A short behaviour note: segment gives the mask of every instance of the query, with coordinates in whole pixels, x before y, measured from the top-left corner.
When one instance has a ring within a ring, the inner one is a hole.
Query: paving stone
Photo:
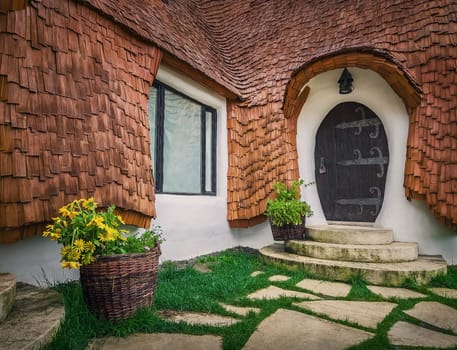
[[[319,301],[307,301],[293,304],[297,306],[317,313],[324,314],[333,319],[342,320],[352,322],[368,328],[376,328],[379,322],[380,322],[398,305],[394,303],[384,302],[346,301],[337,300],[323,300]]]
[[[197,349],[202,350],[211,350],[222,349],[222,338],[218,336],[208,335],[203,335],[199,336],[195,335],[160,333],[153,334],[136,334],[125,338],[113,337],[108,337],[94,340],[89,345],[87,350],[160,350],[164,349],[183,350]]]
[[[409,346],[416,346],[436,348],[446,348],[457,345],[457,337],[445,334],[414,325],[403,321],[399,321],[389,330],[388,335],[389,342],[394,345]]]
[[[0,325],[0,350],[33,349],[38,349],[42,348],[51,341],[64,318],[65,313],[61,295],[52,289],[41,288],[23,283],[18,282],[16,286],[16,300],[11,312],[5,320]]]
[[[255,271],[251,273],[250,276],[253,277],[259,276],[260,275],[265,273],[262,271]]]
[[[16,279],[14,275],[7,273],[0,273],[0,322],[2,322],[7,316],[11,310],[13,306],[15,300],[16,292]]]
[[[308,240],[290,240],[285,243],[285,250],[291,253],[311,257],[322,259],[348,261],[371,262],[393,262],[412,261],[418,258],[418,244],[414,242],[393,242],[389,244],[349,244],[327,243]]]
[[[351,285],[343,283],[337,282],[331,282],[319,280],[309,279],[304,279],[295,286],[305,289],[310,290],[316,293],[322,294],[335,297],[346,297],[349,293],[351,289]]]
[[[374,334],[364,331],[325,320],[298,312],[279,308],[276,312],[261,322],[257,329],[251,336],[243,349],[246,350],[276,350],[280,349],[295,350],[322,350],[329,349],[333,350],[344,349],[370,339]]]
[[[446,298],[457,299],[457,289],[443,288],[430,288],[429,290],[436,294]]]
[[[269,281],[276,282],[280,282],[289,280],[290,278],[289,276],[281,275],[273,275],[268,278]]]
[[[197,272],[204,273],[209,273],[213,272],[211,268],[205,263],[203,264],[197,263],[193,265],[193,269],[197,271]]]
[[[222,303],[219,303],[225,310],[235,313],[241,316],[245,316],[250,312],[256,313],[260,312],[260,309],[259,308],[251,307],[240,307],[226,304]]]
[[[320,300],[321,298],[311,294],[300,292],[290,290],[286,290],[275,286],[269,286],[269,287],[262,289],[248,295],[247,298],[252,300],[265,299],[278,299],[281,297],[289,297],[304,298],[314,300]]]
[[[190,312],[179,312],[171,310],[163,310],[158,313],[164,318],[169,321],[176,322],[180,322],[182,321],[194,325],[201,325],[221,327],[229,326],[236,323],[241,320],[230,317],[213,314]]]
[[[433,277],[446,273],[447,269],[447,262],[441,257],[419,256],[417,260],[408,262],[390,263],[378,263],[356,262],[322,259],[303,256],[285,252],[284,244],[276,243],[259,249],[259,253],[261,258],[264,262],[292,270],[304,270],[315,275],[323,279],[342,281],[350,281],[354,275],[359,276],[371,284],[380,285],[400,286],[408,279],[412,279],[417,283],[423,285],[427,284]]]
[[[414,306],[411,310],[403,311],[407,314],[418,319],[433,325],[440,328],[453,331],[455,333],[457,333],[457,310],[446,305],[442,304],[438,302],[420,302]]]
[[[316,225],[308,227],[308,234],[311,240],[325,243],[348,244],[372,244],[370,245],[379,244],[389,244],[393,242],[393,232],[391,229],[371,227],[361,226],[339,225]]]
[[[383,287],[379,286],[367,286],[368,289],[375,294],[376,294],[384,298],[390,298],[394,297],[399,298],[419,298],[426,297],[426,295],[408,289],[402,288]]]

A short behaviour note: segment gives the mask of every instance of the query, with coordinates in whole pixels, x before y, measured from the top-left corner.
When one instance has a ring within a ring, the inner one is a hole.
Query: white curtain
[[[163,174],[163,192],[186,193],[200,193],[201,191],[201,129],[201,106],[170,91],[166,90],[165,95],[164,147]]]

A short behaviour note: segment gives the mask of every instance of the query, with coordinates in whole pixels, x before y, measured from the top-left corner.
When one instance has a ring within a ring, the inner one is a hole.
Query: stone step
[[[293,240],[285,242],[285,249],[287,252],[310,257],[331,260],[356,261],[361,262],[403,262],[416,260],[418,257],[418,247],[417,243],[399,242],[394,242],[390,244],[378,245],[343,244],[316,242],[317,241],[302,241]]]
[[[315,241],[327,243],[346,244],[358,244],[362,245],[383,244],[389,244],[393,242],[393,233],[391,229],[362,226],[338,225],[317,225],[313,226],[307,227],[308,234],[308,238]]]
[[[342,261],[321,259],[303,256],[285,252],[283,244],[279,243],[264,247],[259,250],[261,256],[265,262],[285,267],[294,270],[300,269],[308,271],[317,277],[330,279],[340,281],[350,281],[352,277],[358,276],[371,284],[381,285],[400,286],[408,279],[412,279],[419,284],[426,284],[434,277],[438,275],[447,273],[447,265],[445,260],[440,256],[426,257],[428,256],[419,256],[417,260],[408,262],[392,263],[377,263],[355,262]]]
[[[7,273],[0,273],[0,322],[4,321],[10,312],[13,306],[15,300],[16,292],[16,279],[14,275]]]
[[[0,323],[0,350],[39,349],[44,348],[53,338],[64,318],[64,307],[62,299],[59,293],[51,289],[41,288],[23,283],[18,282],[16,288],[16,300],[12,310],[3,323]]]

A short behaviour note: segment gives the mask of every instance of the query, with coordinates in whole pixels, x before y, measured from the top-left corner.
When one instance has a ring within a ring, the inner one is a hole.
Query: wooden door
[[[386,178],[388,168],[389,154],[386,135],[381,120],[367,107],[357,102],[346,102],[338,105],[331,110],[325,118],[319,128],[316,136],[315,159],[315,172],[317,188],[326,219],[334,221],[351,221],[374,222],[380,211],[383,202]]]

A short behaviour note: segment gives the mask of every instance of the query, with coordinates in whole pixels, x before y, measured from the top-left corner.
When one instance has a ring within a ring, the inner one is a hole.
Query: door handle
[[[320,159],[319,172],[320,174],[324,174],[328,171],[327,170],[325,166],[325,161],[324,157],[322,157]]]

